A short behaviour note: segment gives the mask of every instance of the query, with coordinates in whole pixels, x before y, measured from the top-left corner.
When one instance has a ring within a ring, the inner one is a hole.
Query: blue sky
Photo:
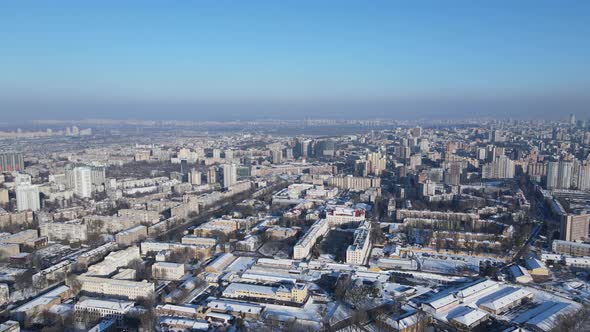
[[[407,116],[417,110],[427,114],[442,114],[458,106],[484,110],[485,115],[509,113],[526,105],[526,114],[535,114],[536,105],[558,107],[564,112],[588,110],[590,79],[590,1],[310,1],[306,0],[248,1],[56,1],[0,1],[0,110],[16,110],[19,118],[88,117],[99,113],[105,117],[159,117],[164,107],[168,116],[186,118],[244,117],[249,118],[260,116],[291,117],[299,109],[302,116],[328,116],[338,117],[341,105],[350,105],[347,118],[362,108],[368,116]],[[542,109],[538,114],[551,114],[550,110]]]

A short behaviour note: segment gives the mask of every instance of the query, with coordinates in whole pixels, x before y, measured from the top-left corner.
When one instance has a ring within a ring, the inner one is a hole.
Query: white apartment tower
[[[189,179],[191,184],[194,185],[201,185],[201,180],[202,174],[201,172],[196,170],[197,169],[193,169],[190,171],[190,175]]]
[[[74,191],[77,196],[83,198],[87,198],[91,197],[92,193],[92,170],[88,167],[76,167],[74,170]]]
[[[577,184],[580,180],[579,178],[574,181],[574,163],[570,161],[558,161],[554,162],[549,162],[547,168],[547,172],[546,185],[547,189],[570,189],[572,183]]]
[[[559,188],[562,189],[570,189],[572,181],[573,169],[573,162],[569,161],[562,161],[559,163],[558,184]]]
[[[237,168],[236,164],[231,163],[233,164],[226,164],[222,166],[223,176],[223,188],[227,188],[233,185],[237,182]]]
[[[38,187],[29,183],[25,183],[17,186],[16,189],[17,209],[19,212],[28,210],[37,211],[40,209],[40,203],[39,192]]]

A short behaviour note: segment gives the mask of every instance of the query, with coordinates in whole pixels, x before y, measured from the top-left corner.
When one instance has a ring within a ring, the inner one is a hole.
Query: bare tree
[[[575,332],[590,331],[590,305],[585,305],[579,310],[565,314],[560,315],[556,320],[550,332]]]
[[[82,287],[82,283],[79,280],[77,275],[73,273],[69,273],[66,278],[66,285],[68,285],[73,294],[76,295],[80,292]]]

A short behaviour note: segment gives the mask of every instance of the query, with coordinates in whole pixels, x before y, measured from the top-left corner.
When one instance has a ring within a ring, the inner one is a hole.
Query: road
[[[163,233],[159,234],[155,239],[162,240],[169,239],[178,240],[186,229],[192,226],[197,226],[210,220],[211,217],[229,207],[234,206],[238,203],[242,202],[245,199],[256,196],[256,197],[263,196],[271,192],[275,192],[287,186],[287,182],[280,182],[256,191],[250,191],[238,194],[237,194],[221,203],[217,204],[201,213],[197,216],[180,225],[177,225]]]
[[[208,221],[214,214],[219,212],[230,205],[234,205],[239,202],[243,200],[243,194],[239,194],[222,203],[214,205],[215,207],[204,211],[197,216],[180,225],[177,225],[155,237],[159,240],[171,239],[178,240],[181,234],[188,228],[192,226],[197,226],[203,223]]]
[[[526,250],[528,246],[530,246],[539,234],[541,230],[542,226],[540,224],[536,224],[534,228],[531,232],[531,233],[527,239],[513,257],[511,261],[514,262],[518,261]]]

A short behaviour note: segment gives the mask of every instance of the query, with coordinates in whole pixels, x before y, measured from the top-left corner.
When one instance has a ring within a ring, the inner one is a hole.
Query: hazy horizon
[[[584,120],[590,113],[590,47],[584,37],[590,34],[590,2],[500,1],[484,5],[468,1],[445,3],[426,1],[419,4],[403,4],[386,1],[369,2],[337,1],[314,2],[310,1],[193,2],[105,1],[94,3],[71,1],[44,3],[19,2],[0,4],[0,37],[4,44],[0,59],[0,110],[6,115],[2,122],[19,122],[37,119],[77,119],[94,118],[170,120],[248,120],[266,118],[296,119],[311,118],[388,118],[394,119],[483,117],[528,119],[535,118],[558,119],[572,112]]]

